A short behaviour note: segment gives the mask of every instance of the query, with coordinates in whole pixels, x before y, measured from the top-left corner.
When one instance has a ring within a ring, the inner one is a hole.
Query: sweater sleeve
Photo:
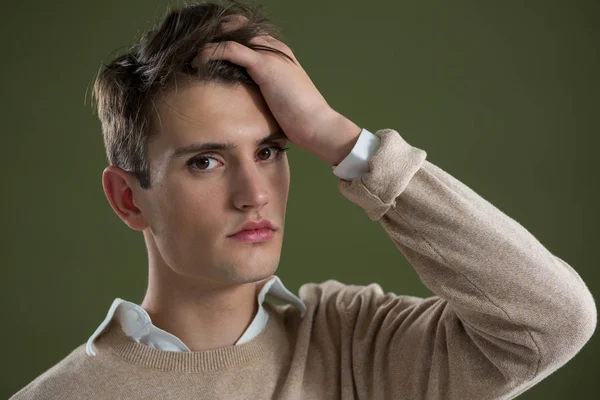
[[[426,159],[426,152],[410,145],[395,130],[386,129],[375,132],[382,142],[369,162],[369,171],[353,181],[338,180],[341,194],[364,209],[371,220],[378,221],[410,263],[422,281],[436,296],[424,299],[385,293],[379,285],[355,286],[346,291],[342,306],[349,328],[352,376],[359,398],[456,399],[503,399],[514,398],[558,369],[576,354],[590,338],[596,327],[596,308],[592,295],[576,271],[566,262],[549,251],[527,230],[465,185]]]

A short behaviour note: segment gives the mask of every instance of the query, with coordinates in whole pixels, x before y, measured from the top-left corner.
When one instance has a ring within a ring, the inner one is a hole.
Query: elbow
[[[591,293],[584,285],[561,309],[556,311],[556,315],[551,320],[552,326],[547,329],[540,342],[542,359],[542,364],[546,364],[553,369],[552,366],[557,367],[564,364],[574,357],[584,346],[590,339],[594,333],[597,325],[597,311],[594,299]]]
[[[568,264],[560,258],[555,257],[570,273],[567,279],[563,279],[556,286],[560,289],[554,291],[555,295],[552,299],[554,313],[551,317],[546,339],[549,345],[559,352],[565,352],[572,357],[588,342],[594,333],[597,325],[597,310],[594,297],[579,274]]]
[[[573,316],[573,321],[577,328],[573,331],[573,340],[579,344],[579,348],[583,347],[590,339],[594,333],[597,325],[597,308],[593,297],[590,291],[585,287],[581,290],[581,294],[578,302],[579,306],[575,311],[576,315]]]

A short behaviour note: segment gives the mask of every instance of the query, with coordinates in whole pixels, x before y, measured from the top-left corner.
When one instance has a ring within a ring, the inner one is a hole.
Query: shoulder
[[[12,396],[10,400],[57,398],[66,397],[64,392],[77,385],[83,384],[82,379],[91,365],[94,361],[85,353],[85,344],[81,344],[70,353],[66,357],[40,375]]]
[[[386,308],[405,309],[420,305],[426,300],[422,298],[408,295],[399,295],[392,292],[387,292],[377,283],[371,283],[366,285],[348,284],[337,280],[331,279],[320,283],[307,283],[301,286],[299,290],[300,298],[306,303],[308,308],[312,306],[316,309],[335,311],[352,316],[359,314],[369,314],[375,312],[379,309]]]
[[[379,302],[392,299],[401,299],[409,301],[419,301],[423,299],[411,296],[401,296],[391,292],[385,292],[379,283],[371,283],[366,285],[348,284],[332,279],[320,283],[307,283],[302,285],[299,290],[300,298],[304,301],[315,303],[333,302],[344,308],[351,307],[352,303],[360,301]]]
[[[341,307],[345,307],[347,302],[361,292],[368,291],[381,291],[380,285],[376,284],[365,286],[349,284],[334,279],[330,279],[323,282],[317,283],[307,283],[302,285],[299,289],[299,297],[308,304],[318,304],[329,303]]]

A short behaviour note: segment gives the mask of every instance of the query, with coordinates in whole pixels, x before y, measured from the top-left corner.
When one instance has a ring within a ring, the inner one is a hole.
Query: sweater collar
[[[273,304],[266,302],[264,308],[270,317],[266,326],[253,340],[237,345],[231,345],[214,349],[188,352],[166,351],[150,347],[134,340],[123,332],[117,320],[113,319],[108,326],[106,332],[99,336],[93,347],[98,351],[97,359],[101,364],[113,366],[122,361],[128,364],[125,368],[130,371],[131,364],[139,367],[164,372],[191,373],[200,373],[223,370],[231,367],[245,365],[251,361],[268,357],[276,359],[289,350],[284,322]]]
[[[94,342],[108,328],[112,320],[116,319],[121,327],[123,334],[137,342],[156,349],[180,352],[190,352],[189,348],[176,336],[153,325],[149,314],[139,305],[116,297],[110,307],[106,317],[86,342],[86,354],[93,356],[97,355],[92,346]],[[269,316],[262,305],[267,295],[293,305],[300,310],[303,316],[306,310],[306,306],[303,301],[286,288],[279,277],[273,276],[264,283],[257,297],[258,305],[258,311],[250,325],[234,345],[240,345],[252,339],[262,331],[267,324]]]

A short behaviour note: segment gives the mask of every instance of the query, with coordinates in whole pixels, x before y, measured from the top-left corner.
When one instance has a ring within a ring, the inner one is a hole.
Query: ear
[[[131,228],[138,231],[142,231],[149,226],[140,209],[136,206],[134,201],[132,187],[137,181],[133,174],[115,166],[109,166],[103,171],[102,178],[102,183],[105,194],[111,206],[117,215]]]

